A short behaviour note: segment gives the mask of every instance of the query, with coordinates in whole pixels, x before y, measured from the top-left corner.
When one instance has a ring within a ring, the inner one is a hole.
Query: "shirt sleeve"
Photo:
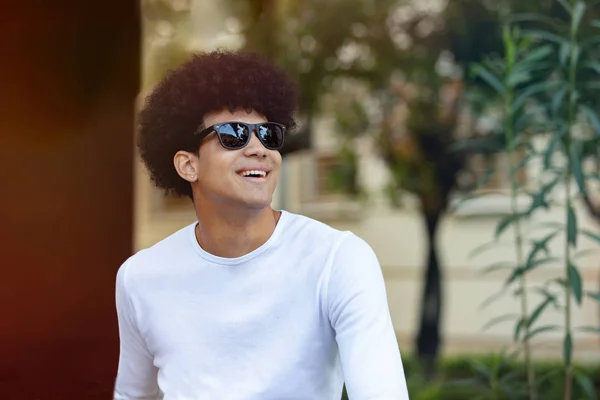
[[[327,292],[327,299],[329,318],[336,335],[346,388],[350,400],[408,400],[409,398],[401,357],[389,310],[385,285],[381,268],[373,250],[365,241],[351,233],[347,233],[340,243],[332,261]]]
[[[145,342],[138,329],[135,311],[127,287],[127,274],[128,260],[121,267],[117,273],[116,282],[116,306],[118,321],[120,344],[120,352],[117,373],[114,390],[113,400],[152,400],[159,399],[160,393],[157,382],[157,369],[153,363],[153,357],[146,347]]]

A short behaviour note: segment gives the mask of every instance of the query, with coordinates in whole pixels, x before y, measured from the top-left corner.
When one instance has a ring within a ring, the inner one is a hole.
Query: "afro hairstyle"
[[[224,51],[223,50],[193,54],[191,58],[169,73],[153,90],[145,100],[144,106],[138,116],[138,135],[137,144],[141,158],[149,173],[152,182],[166,193],[178,197],[192,197],[191,185],[177,174],[173,161],[174,155],[180,150],[198,153],[200,142],[194,134],[203,123],[204,116],[208,113],[228,109],[232,112],[239,109],[253,110],[265,116],[267,120],[285,125],[288,131],[296,127],[295,113],[298,103],[298,89],[296,83],[277,65],[255,53]]]

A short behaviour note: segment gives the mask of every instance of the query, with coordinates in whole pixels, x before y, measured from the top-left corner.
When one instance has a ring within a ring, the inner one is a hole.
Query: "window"
[[[353,192],[356,186],[356,169],[351,160],[345,160],[341,154],[334,152],[314,152],[302,178],[304,187],[302,199],[305,202],[313,202],[334,201],[347,199]]]
[[[341,195],[343,191],[340,187],[336,187],[334,180],[336,171],[340,164],[339,156],[332,154],[316,155],[316,184],[317,196],[321,198]]]

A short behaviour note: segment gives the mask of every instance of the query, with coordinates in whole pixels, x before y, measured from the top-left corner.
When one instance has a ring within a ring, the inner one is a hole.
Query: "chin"
[[[251,209],[255,209],[258,210],[266,208],[270,206],[272,202],[272,196],[269,196],[269,198],[264,198],[260,199],[256,198],[252,199],[242,199],[242,203],[247,207]]]

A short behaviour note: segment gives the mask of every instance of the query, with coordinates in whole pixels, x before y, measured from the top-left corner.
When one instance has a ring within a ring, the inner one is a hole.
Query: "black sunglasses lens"
[[[266,147],[270,149],[279,149],[283,145],[284,133],[284,129],[280,126],[276,124],[268,123],[260,125],[257,132],[260,139],[263,144]]]
[[[220,139],[223,146],[230,149],[234,149],[243,147],[247,142],[249,138],[250,134],[249,128],[246,125],[237,123],[227,123],[220,126],[217,130]]]

